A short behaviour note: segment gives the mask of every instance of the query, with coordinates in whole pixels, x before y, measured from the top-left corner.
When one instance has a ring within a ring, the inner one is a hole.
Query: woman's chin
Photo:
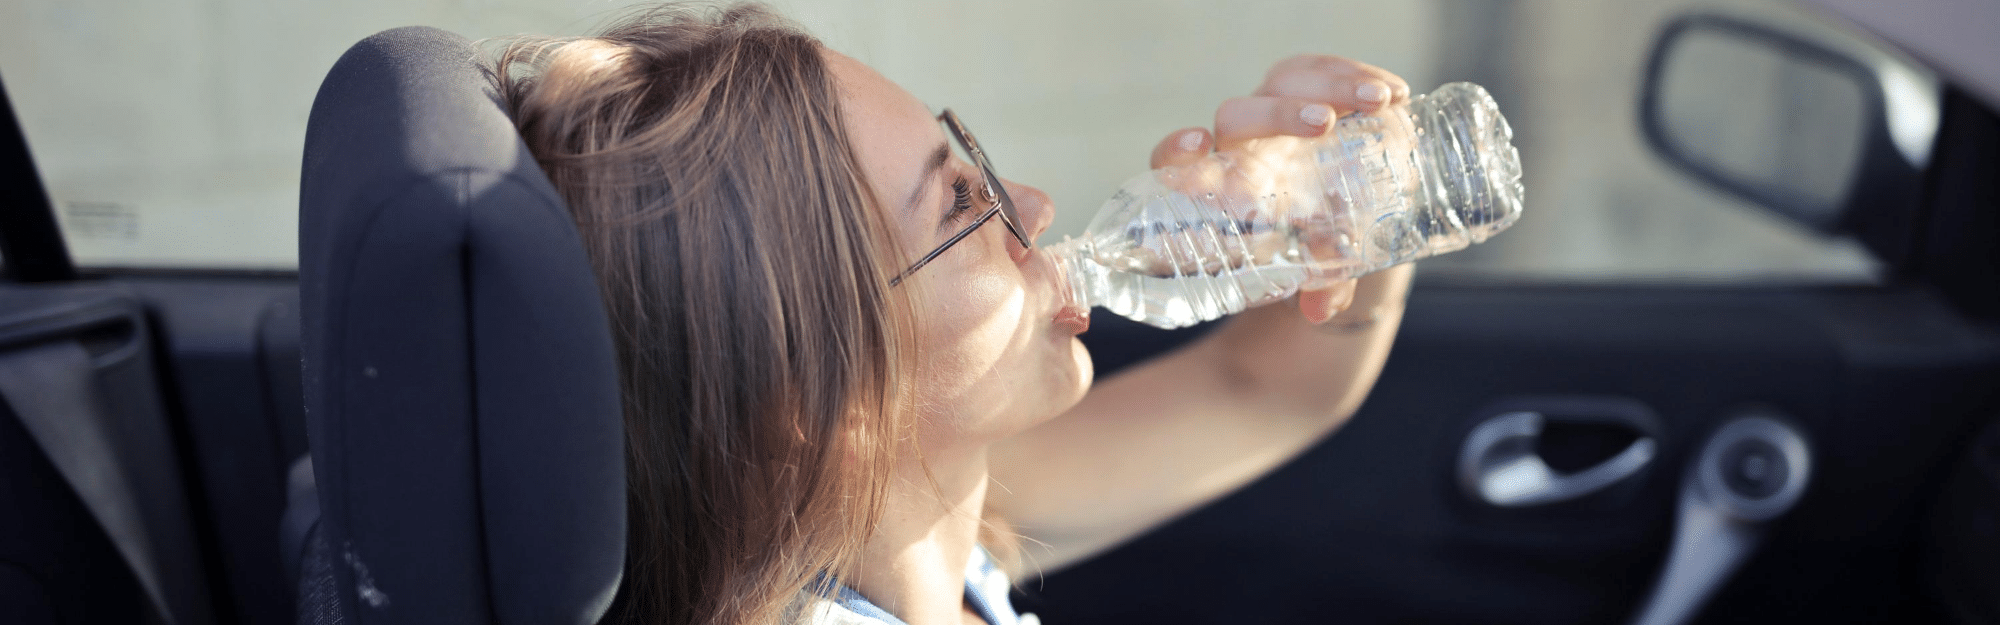
[[[1033,390],[1027,392],[1034,405],[1027,410],[1035,415],[1031,424],[1027,423],[1024,427],[1032,427],[1058,417],[1080,403],[1094,382],[1094,363],[1088,350],[1081,341],[1072,336],[1054,343],[1044,362],[1043,374]]]
[[[1062,343],[1068,352],[1056,355],[1060,362],[1052,363],[1050,370],[1053,374],[1049,387],[1048,396],[1059,402],[1050,413],[1051,418],[1067,411],[1079,403],[1092,385],[1094,380],[1094,363],[1088,350],[1079,339],[1072,337]]]
[[[1074,363],[1078,373],[1077,378],[1075,398],[1072,405],[1081,399],[1094,383],[1094,362],[1089,351],[1079,338],[1072,337],[1069,342]]]

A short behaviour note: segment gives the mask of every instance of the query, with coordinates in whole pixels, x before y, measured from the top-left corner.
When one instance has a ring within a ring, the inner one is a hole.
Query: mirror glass
[[[1737,193],[1821,229],[1831,229],[1838,220],[1861,157],[1869,119],[1868,83],[1864,75],[1788,49],[1783,43],[1758,38],[1755,33],[1697,27],[1685,31],[1669,48],[1656,84],[1655,124],[1667,149]]]

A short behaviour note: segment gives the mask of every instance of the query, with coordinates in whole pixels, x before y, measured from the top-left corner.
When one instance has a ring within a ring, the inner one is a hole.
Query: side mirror
[[[1700,14],[1681,17],[1664,28],[1651,53],[1641,96],[1640,121],[1649,146],[1672,165],[1709,184],[1825,234],[1856,234],[1890,266],[1901,266],[1908,260],[1922,178],[1918,166],[1898,150],[1892,136],[1883,80],[1871,65],[1820,44],[1761,25],[1719,15]]]

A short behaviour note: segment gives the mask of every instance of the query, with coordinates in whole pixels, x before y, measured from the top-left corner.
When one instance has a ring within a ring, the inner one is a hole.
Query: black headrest
[[[323,515],[321,530],[339,563],[337,580],[352,623],[592,623],[604,613],[620,579],[625,538],[623,449],[615,357],[599,294],[573,222],[501,108],[469,40],[437,29],[413,27],[386,31],[355,44],[333,67],[317,95],[309,120],[301,188],[300,270],[307,416]]]

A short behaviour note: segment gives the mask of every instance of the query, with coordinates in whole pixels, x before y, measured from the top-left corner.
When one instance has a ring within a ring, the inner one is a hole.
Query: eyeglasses
[[[959,151],[958,156],[977,166],[985,179],[977,195],[990,207],[975,220],[892,279],[891,286],[897,285],[907,277],[968,236],[997,215],[1014,238],[1025,248],[1032,249],[1033,245],[1022,226],[1015,206],[980,145],[956,115],[948,107],[937,117],[954,139]]]

